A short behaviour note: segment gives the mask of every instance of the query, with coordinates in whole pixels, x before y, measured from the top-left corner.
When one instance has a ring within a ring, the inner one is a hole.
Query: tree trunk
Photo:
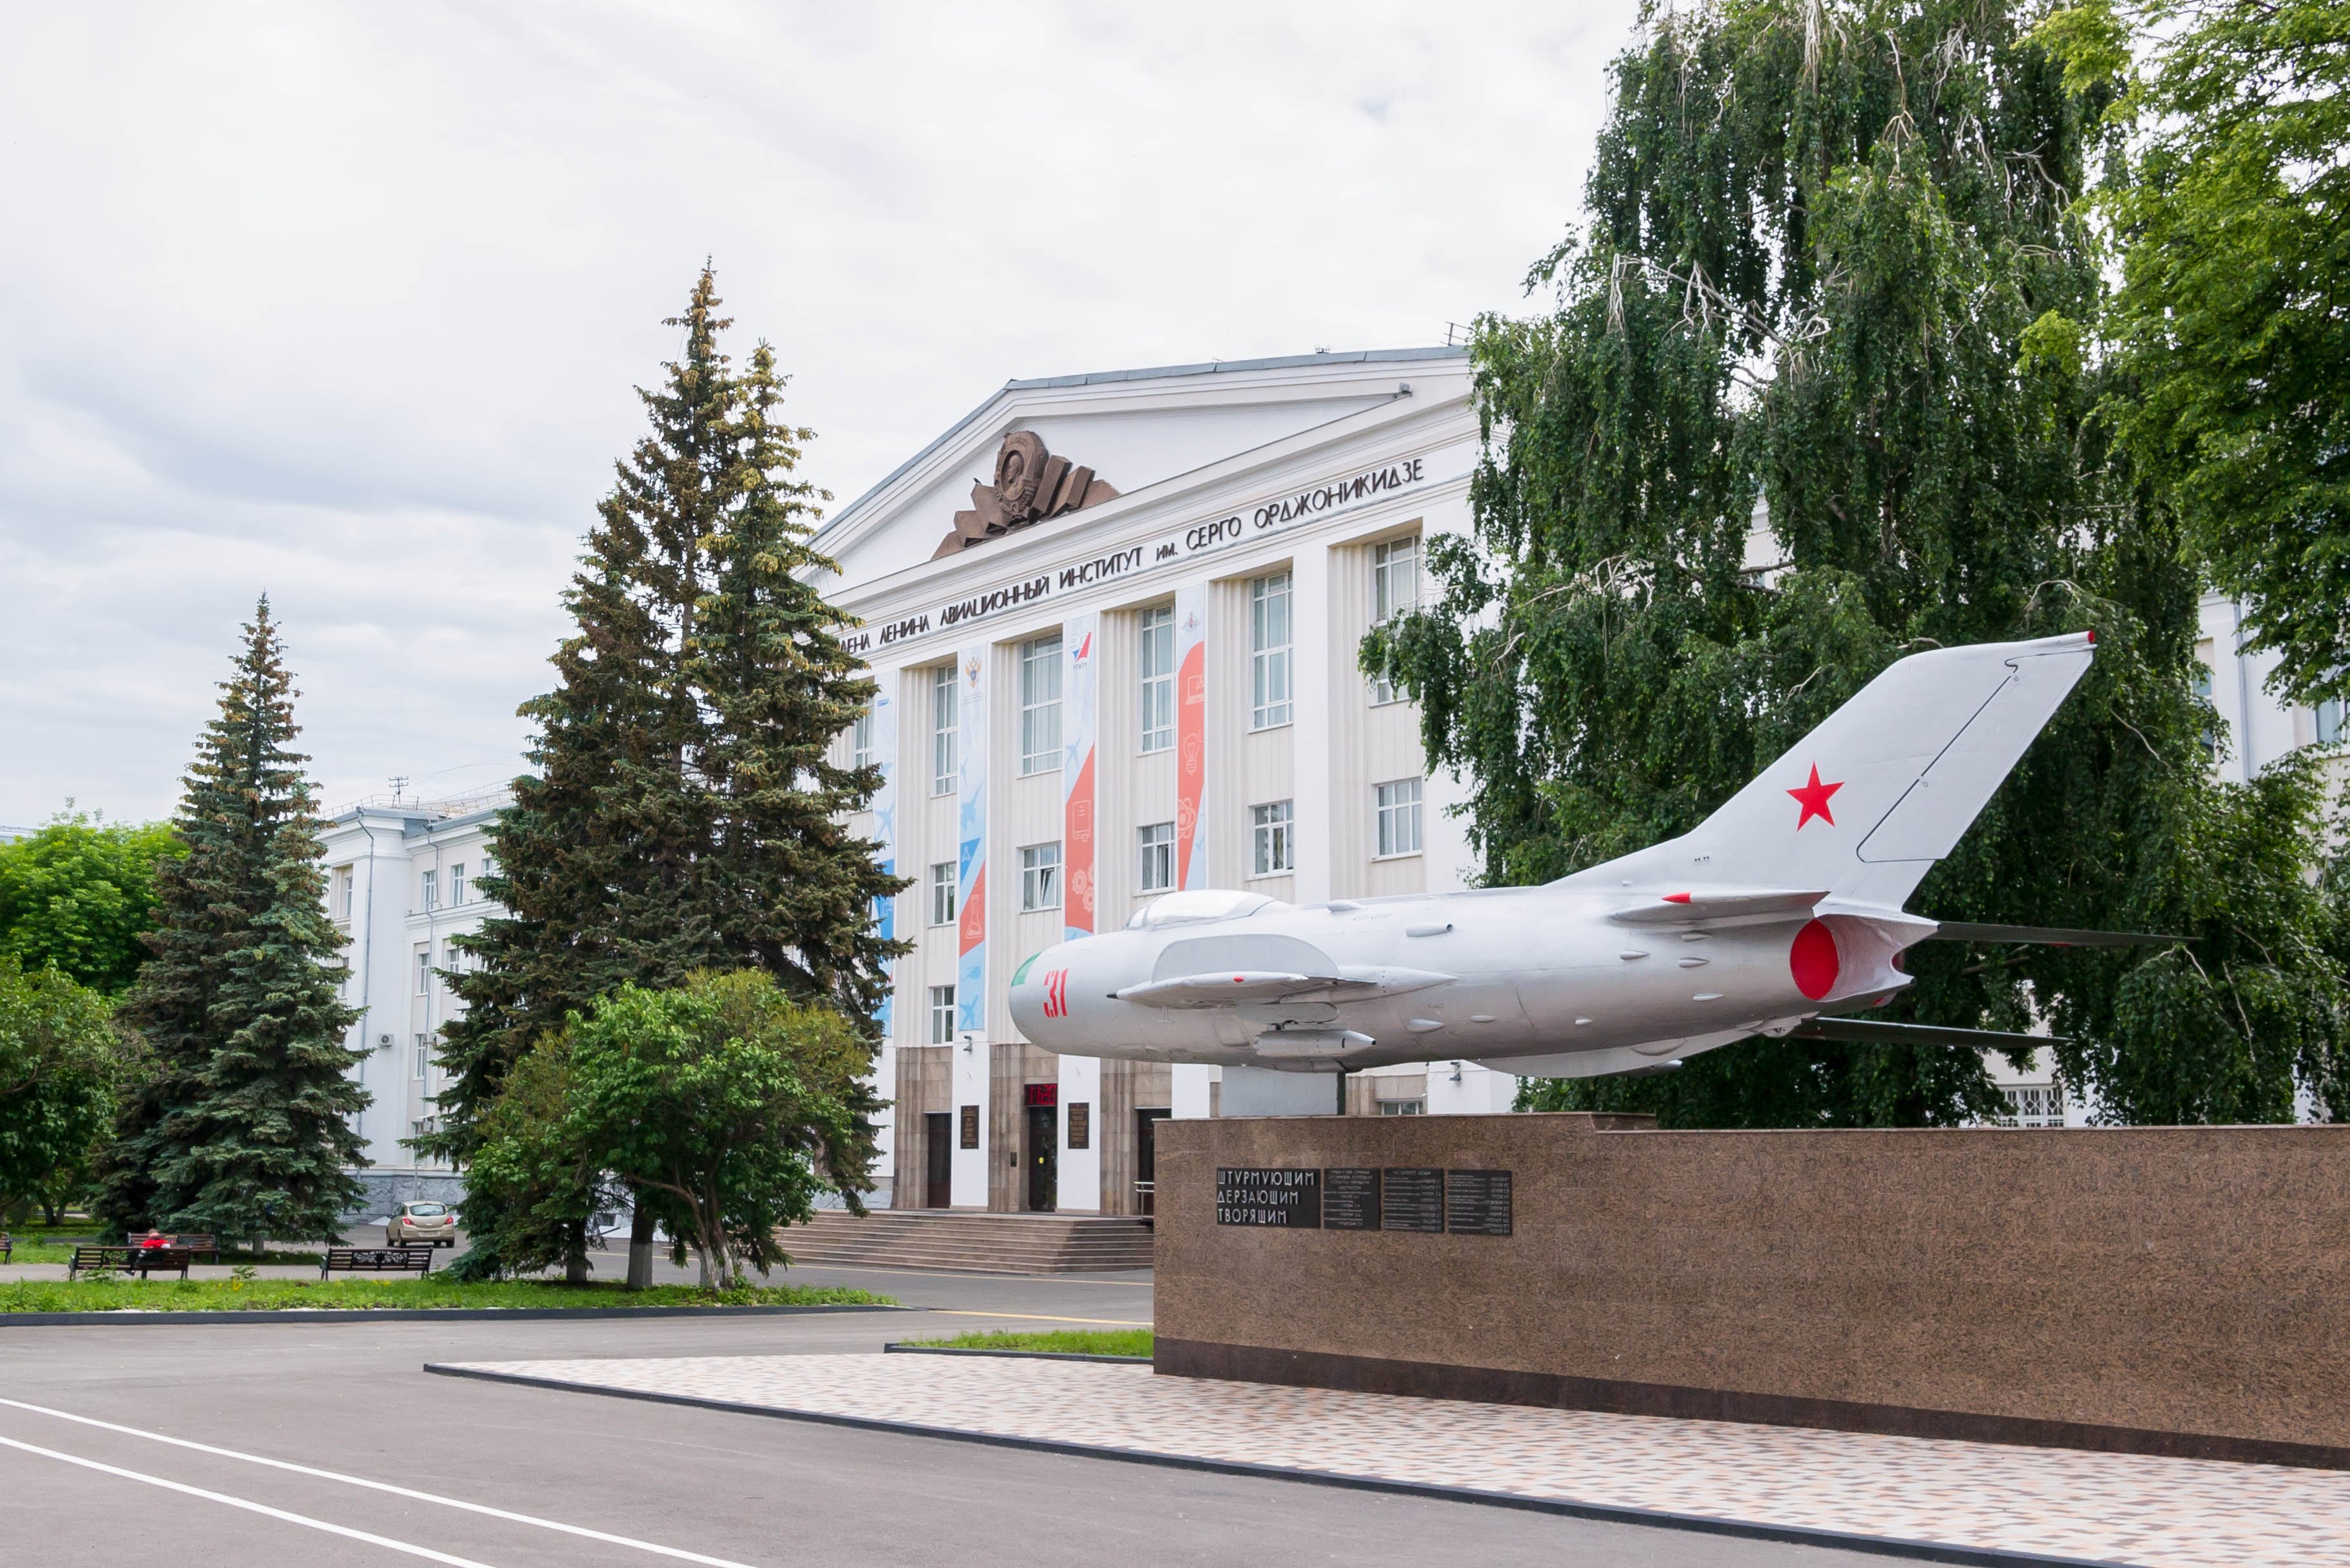
[[[585,1221],[573,1224],[567,1239],[566,1267],[566,1283],[574,1286],[584,1286],[589,1282],[589,1266],[585,1249]]]
[[[629,1248],[626,1288],[632,1291],[647,1289],[650,1286],[652,1272],[654,1219],[639,1199],[632,1211]]]

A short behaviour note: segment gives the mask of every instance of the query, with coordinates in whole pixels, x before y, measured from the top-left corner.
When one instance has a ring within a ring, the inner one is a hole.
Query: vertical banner
[[[899,774],[897,670],[882,670],[875,675],[879,688],[871,712],[872,742],[882,779],[869,804],[875,821],[878,867],[883,876],[894,876],[897,860],[897,779]],[[875,902],[875,931],[883,942],[895,940],[895,895],[878,898]],[[875,1017],[880,1036],[885,1043],[891,1039],[894,1008],[896,960],[891,961],[893,983],[884,994]],[[885,1097],[894,1094],[894,1088],[885,1085],[881,1090]]]
[[[1208,596],[1206,583],[1180,587],[1175,594],[1178,757],[1177,804],[1177,888],[1185,889],[1208,887],[1206,828],[1203,819],[1207,717],[1205,671]]]
[[[1064,670],[1062,721],[1065,739],[1064,777],[1066,784],[1064,834],[1064,940],[1089,935],[1096,931],[1096,769],[1097,615],[1089,612],[1067,618],[1063,627]]]
[[[955,1000],[958,1032],[983,1034],[986,1032],[986,887],[988,733],[987,672],[989,649],[984,643],[963,649],[958,656],[959,792],[958,961]]]

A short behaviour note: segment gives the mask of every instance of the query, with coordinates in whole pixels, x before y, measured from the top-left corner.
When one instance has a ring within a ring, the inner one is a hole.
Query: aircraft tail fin
[[[1934,862],[1950,851],[2086,670],[2093,655],[2094,632],[2039,639],[1936,649],[1897,660],[1690,833],[1565,879],[1577,886],[1630,885],[1666,892],[1665,884],[1773,888],[1828,888],[1834,898],[1898,909]]]

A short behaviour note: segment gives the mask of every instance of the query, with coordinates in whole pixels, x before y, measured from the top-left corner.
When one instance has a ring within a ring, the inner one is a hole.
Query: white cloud
[[[1587,6],[528,5],[20,6],[0,16],[0,822],[37,822],[70,797],[120,816],[164,814],[244,619],[265,587],[287,628],[313,767],[329,804],[379,789],[393,773],[452,792],[510,774],[524,733],[515,705],[543,687],[577,540],[640,421],[634,394],[676,342],[666,327],[704,254],[715,257],[741,350],[766,337],[794,377],[792,415],[819,431],[805,472],[846,501],[1009,378],[1301,350],[1426,344],[1481,309],[1515,307],[1520,277],[1572,217],[1630,3]]]

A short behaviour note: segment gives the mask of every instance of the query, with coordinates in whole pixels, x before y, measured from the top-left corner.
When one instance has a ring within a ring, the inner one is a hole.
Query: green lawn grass
[[[471,1282],[429,1277],[391,1279],[341,1278],[329,1281],[265,1279],[241,1282],[224,1279],[182,1281],[175,1278],[19,1282],[0,1285],[0,1320],[7,1314],[134,1310],[183,1312],[369,1308],[594,1308],[618,1310],[658,1306],[772,1305],[895,1305],[888,1297],[847,1287],[751,1286],[723,1292],[680,1284],[628,1293],[616,1282],[575,1286],[546,1282]]]
[[[1147,1329],[1070,1330],[1026,1333],[1014,1332],[973,1332],[940,1339],[917,1339],[902,1342],[910,1345],[960,1349],[1032,1351],[1149,1358],[1153,1352],[1153,1331]]]

